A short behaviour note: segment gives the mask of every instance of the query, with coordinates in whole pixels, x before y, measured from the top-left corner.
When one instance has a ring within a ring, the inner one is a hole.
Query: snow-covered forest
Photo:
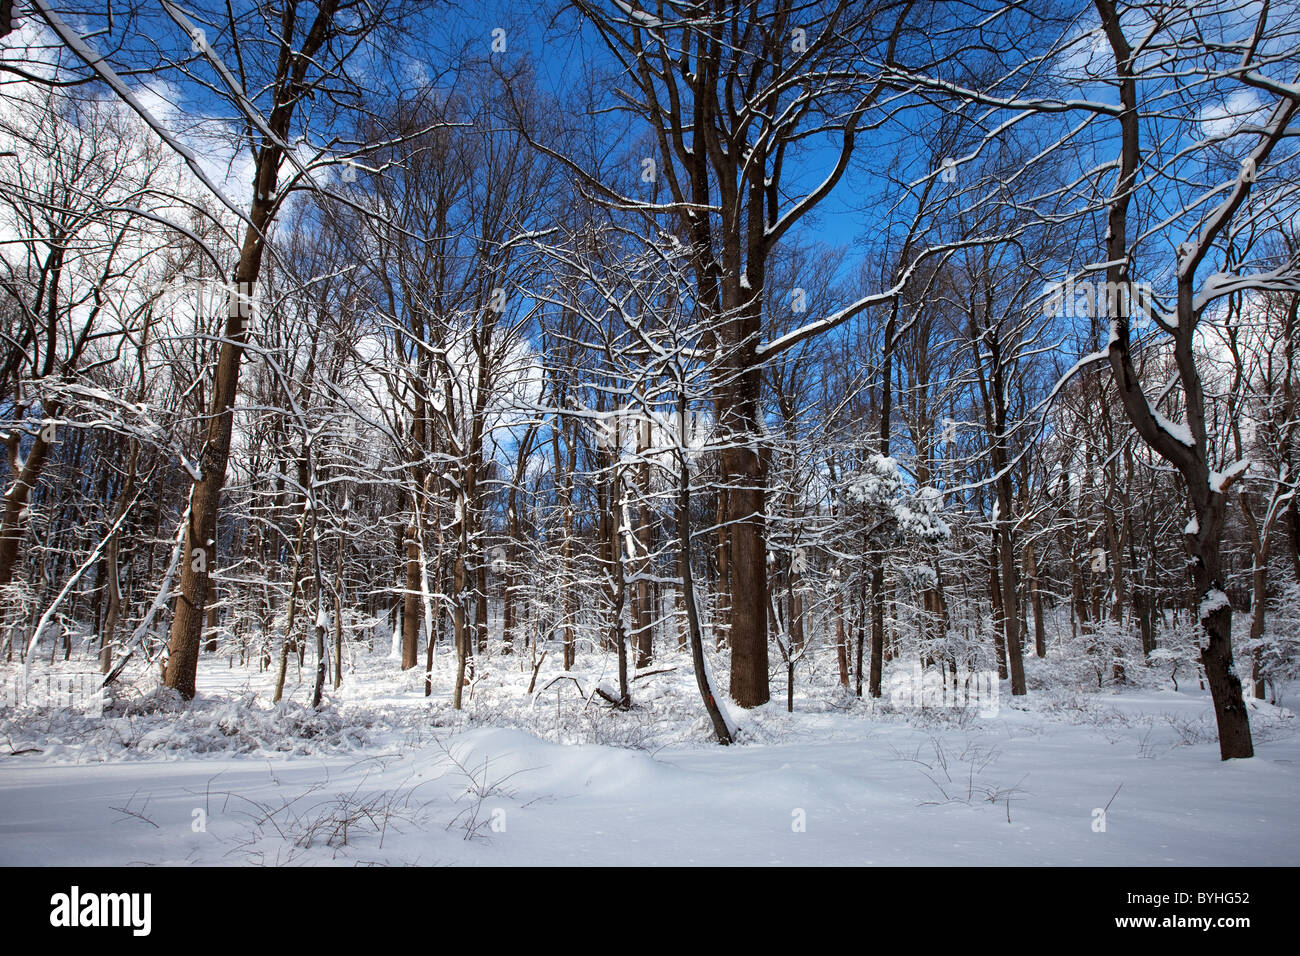
[[[1254,0],[541,0],[460,5],[410,0],[2,0],[0,15],[0,432],[6,463],[0,527],[0,863],[1013,863],[1300,863],[1300,738],[1294,718],[1300,659],[1300,7]]]

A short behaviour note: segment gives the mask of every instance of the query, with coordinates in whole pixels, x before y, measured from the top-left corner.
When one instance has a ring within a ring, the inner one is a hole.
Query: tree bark
[[[280,200],[276,193],[283,150],[269,138],[258,147],[254,180],[254,194],[229,297],[229,308],[212,389],[205,443],[198,458],[200,476],[191,489],[180,588],[174,609],[164,681],[188,700],[195,695],[199,648],[210,585],[210,568],[215,566],[217,521],[230,451],[234,410],[243,351],[248,340],[248,316],[252,294],[260,274],[267,233]],[[294,109],[305,93],[305,75],[315,56],[330,35],[338,0],[321,0],[313,24],[299,45],[293,36],[293,20],[287,13],[284,21],[290,34],[281,38],[286,52],[282,54],[276,76],[274,102],[268,125],[280,143],[287,141]]]

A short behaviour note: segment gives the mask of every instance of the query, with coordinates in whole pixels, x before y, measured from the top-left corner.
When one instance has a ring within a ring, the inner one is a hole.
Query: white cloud
[[[1198,118],[1198,125],[1201,132],[1206,138],[1227,137],[1239,132],[1244,125],[1263,120],[1266,107],[1255,90],[1243,89],[1230,94],[1219,103],[1209,105],[1200,111]]]

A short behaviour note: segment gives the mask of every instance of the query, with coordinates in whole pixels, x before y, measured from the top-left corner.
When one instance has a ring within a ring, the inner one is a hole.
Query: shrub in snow
[[[1273,697],[1277,697],[1281,686],[1300,678],[1300,583],[1288,582],[1279,586],[1278,591],[1269,603],[1263,634],[1259,639],[1242,638],[1234,634],[1234,647],[1238,650],[1240,663],[1238,670],[1243,677],[1252,675],[1254,662],[1258,662],[1259,679],[1271,685]],[[1236,615],[1234,625],[1239,619],[1248,623],[1248,615]]]
[[[936,489],[927,487],[912,490],[905,484],[897,460],[876,454],[869,457],[863,470],[850,477],[843,491],[843,498],[847,506],[867,512],[867,517],[879,521],[892,519],[896,534],[932,542],[945,540],[951,530],[942,516],[942,497]]]
[[[351,752],[372,743],[373,732],[386,726],[375,713],[360,709],[343,714],[331,703],[315,709],[291,700],[272,706],[249,692],[237,698],[198,699],[187,703],[170,689],[162,688],[133,699],[115,701],[106,706],[103,718],[88,717],[71,710],[38,713],[21,710],[0,718],[0,735],[46,754],[65,755],[79,759],[116,759],[139,755],[232,754],[299,754]]]
[[[105,714],[111,716],[137,716],[160,713],[169,714],[181,713],[189,705],[177,690],[163,686],[158,686],[142,695],[115,697],[105,706]],[[110,691],[116,686],[110,684]]]

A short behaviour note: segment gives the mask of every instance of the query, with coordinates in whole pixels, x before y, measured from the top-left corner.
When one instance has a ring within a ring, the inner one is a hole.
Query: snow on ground
[[[743,713],[741,744],[724,749],[711,743],[686,655],[671,654],[648,669],[674,668],[633,682],[634,710],[618,714],[590,696],[597,682],[614,682],[606,655],[581,656],[570,681],[547,658],[529,699],[530,657],[488,657],[460,715],[449,708],[450,655],[435,662],[434,698],[424,697],[422,673],[402,673],[391,657],[359,656],[340,690],[319,713],[305,707],[311,668],[291,674],[290,701],[270,708],[271,675],[204,655],[196,704],[183,708],[156,697],[110,706],[101,717],[0,707],[0,864],[119,865],[144,864],[507,864],[1294,865],[1300,862],[1300,734],[1291,710],[1251,701],[1257,756],[1251,761],[1220,762],[1208,696],[1198,689],[1040,690],[1013,702],[1004,689],[997,716],[979,717],[974,710],[903,709],[849,700],[835,692],[833,675],[815,665],[796,697],[796,713],[785,713],[783,673],[774,677],[772,704]]]

